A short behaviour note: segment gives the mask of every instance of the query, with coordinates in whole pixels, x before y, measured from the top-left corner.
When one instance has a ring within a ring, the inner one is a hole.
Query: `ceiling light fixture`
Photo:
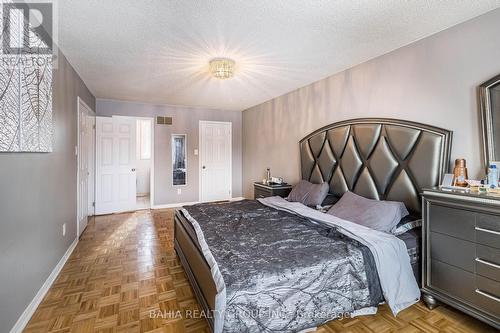
[[[232,59],[224,58],[214,58],[216,59],[212,59],[209,63],[210,67],[210,71],[215,78],[222,79],[227,79],[233,77],[234,73],[234,69],[235,63]]]

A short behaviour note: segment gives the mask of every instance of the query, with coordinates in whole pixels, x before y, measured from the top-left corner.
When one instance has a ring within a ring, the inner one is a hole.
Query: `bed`
[[[194,205],[175,212],[174,246],[213,332],[266,331],[299,331],[315,327],[322,323],[342,316],[373,313],[379,303],[387,300],[394,313],[415,302],[419,296],[411,283],[420,283],[420,233],[418,228],[396,237],[361,229],[351,223],[333,218],[311,208],[295,205],[279,198],[269,198],[258,201],[245,200],[240,202]],[[448,166],[452,132],[436,127],[402,120],[369,118],[344,121],[326,126],[310,134],[299,142],[301,165],[301,178],[316,183],[329,182],[329,195],[340,198],[347,190],[371,199],[399,201],[404,202],[411,215],[421,215],[421,188],[439,185]],[[389,269],[401,263],[412,268],[401,267],[401,277],[395,277]],[[406,293],[405,304],[396,302],[396,298]],[[322,315],[306,317],[312,313]]]

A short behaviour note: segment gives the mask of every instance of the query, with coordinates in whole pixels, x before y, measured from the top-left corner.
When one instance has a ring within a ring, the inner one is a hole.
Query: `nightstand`
[[[263,198],[272,196],[276,196],[287,197],[291,190],[292,190],[292,186],[288,184],[270,185],[264,184],[261,182],[254,182],[254,199]]]
[[[423,190],[423,299],[430,308],[434,307],[437,300],[452,306],[491,325],[500,330],[500,199],[499,195],[482,194],[448,191],[435,188]]]

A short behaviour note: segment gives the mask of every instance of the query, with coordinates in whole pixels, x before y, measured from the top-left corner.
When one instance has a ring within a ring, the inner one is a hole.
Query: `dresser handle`
[[[500,269],[500,265],[478,258],[475,258],[476,261],[487,265],[490,266]]]
[[[478,289],[476,289],[475,292],[481,295],[496,301],[499,302],[500,302],[500,298],[494,296],[488,293],[482,291]]]
[[[494,234],[499,235],[500,235],[500,232],[498,231],[496,231],[492,230],[479,227],[475,227],[475,230],[480,231],[481,231]]]

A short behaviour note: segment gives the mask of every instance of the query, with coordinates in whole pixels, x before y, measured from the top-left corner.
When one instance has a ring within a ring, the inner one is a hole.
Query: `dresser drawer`
[[[476,235],[476,242],[479,244],[488,246],[500,249],[500,231],[498,231],[494,229],[489,226],[482,226],[482,225],[478,223],[479,224],[475,227]]]
[[[500,249],[477,244],[476,249],[476,257],[492,262],[496,264],[500,265]]]
[[[500,216],[487,214],[478,214],[476,225],[478,227],[498,232],[500,235]]]
[[[500,282],[491,280],[477,275],[475,294],[473,299],[475,305],[482,310],[491,314],[495,316],[500,316]]]
[[[494,316],[500,316],[500,299],[497,293],[499,290],[499,283],[495,281],[479,276],[476,276],[472,273],[465,271],[453,266],[433,260],[432,263],[431,286],[464,303],[477,309],[488,313]]]
[[[475,260],[475,272],[480,275],[496,281],[500,283],[500,263],[499,265],[500,257],[500,253],[495,256],[487,255],[486,256],[484,252],[482,256],[478,247],[477,252],[477,256]],[[486,253],[491,254],[491,250]]]
[[[475,223],[477,213],[470,211],[435,204],[430,205],[429,217],[430,215],[429,224],[430,231],[437,232],[473,242],[475,239]]]
[[[474,266],[476,255],[476,244],[472,242],[467,241],[449,236],[434,232],[430,232],[430,242],[431,258],[463,269],[468,271],[474,274]]]
[[[469,272],[478,274],[496,281],[500,281],[500,250],[486,246],[477,244],[437,233],[430,232],[431,254],[431,259],[457,267]]]
[[[469,302],[475,295],[475,275],[471,273],[456,267],[436,260],[431,260],[431,278],[430,283],[431,287],[438,289],[453,297],[461,299],[462,301]]]

